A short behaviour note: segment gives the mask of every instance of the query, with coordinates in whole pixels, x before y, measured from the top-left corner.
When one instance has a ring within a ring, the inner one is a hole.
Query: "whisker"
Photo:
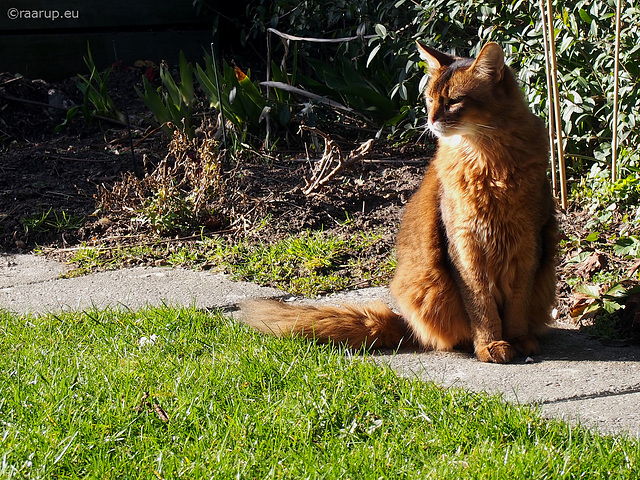
[[[416,143],[418,143],[422,140],[423,136],[427,134],[432,134],[430,135],[434,136],[432,131],[427,128],[423,129],[416,141]]]
[[[427,135],[432,134],[431,130],[427,127],[425,125],[425,127],[421,129],[421,132],[417,140],[417,142],[421,141],[425,135]]]
[[[427,123],[417,126],[417,129],[421,129],[421,132],[416,142],[419,142],[423,137],[426,134],[434,138],[437,138],[437,136],[429,127],[428,123]]]
[[[420,139],[421,141],[423,136],[424,137],[427,132],[426,128],[425,130],[424,128],[420,133],[420,134],[416,140],[416,143],[420,143]]]

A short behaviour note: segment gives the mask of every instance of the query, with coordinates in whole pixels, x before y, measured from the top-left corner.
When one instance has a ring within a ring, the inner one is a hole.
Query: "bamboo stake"
[[[561,113],[560,111],[559,92],[557,77],[557,69],[555,43],[555,32],[553,18],[552,0],[547,0],[547,12],[550,60],[551,68],[553,90],[554,102],[554,108],[556,137],[558,156],[560,180],[561,205],[566,211],[567,205],[567,187],[565,162],[563,148]]]
[[[617,0],[616,5],[616,23],[615,46],[614,73],[613,113],[612,136],[611,182],[617,182],[617,161],[618,139],[618,98],[619,94],[618,90],[619,76],[619,63],[620,45],[621,23],[621,0]]]
[[[266,81],[271,81],[271,32],[269,29],[267,32],[267,46],[266,44],[267,52]],[[271,128],[270,113],[270,109],[268,109],[265,117],[266,133],[265,141],[264,143],[266,151],[269,151],[270,145],[270,136]],[[267,84],[266,95],[267,105],[271,104],[270,103],[270,88]]]
[[[545,68],[547,88],[548,127],[551,170],[551,179],[553,195],[557,197],[557,172],[556,151],[554,147],[554,142],[555,134],[554,123],[555,119],[553,111],[552,86],[552,82],[549,59],[550,54],[549,49],[549,45],[547,33],[548,31],[545,6],[545,0],[540,0],[540,6],[543,34],[543,43],[545,55]]]

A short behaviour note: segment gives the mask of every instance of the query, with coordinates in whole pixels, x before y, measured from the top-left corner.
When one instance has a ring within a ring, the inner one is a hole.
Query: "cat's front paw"
[[[514,355],[514,350],[508,342],[502,341],[495,341],[484,345],[476,345],[476,356],[481,361],[489,363],[507,363],[511,361]]]

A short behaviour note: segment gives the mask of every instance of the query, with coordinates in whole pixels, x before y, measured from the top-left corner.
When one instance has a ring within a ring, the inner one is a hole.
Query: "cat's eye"
[[[460,97],[455,97],[451,98],[446,101],[445,106],[446,111],[450,111],[459,109],[460,108],[464,98],[463,96],[458,96]]]

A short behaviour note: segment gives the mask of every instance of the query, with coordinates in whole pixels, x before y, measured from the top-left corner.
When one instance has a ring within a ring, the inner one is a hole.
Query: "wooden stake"
[[[271,32],[269,29],[267,32],[267,53],[266,77],[267,82],[271,80]],[[270,109],[268,109],[265,118],[266,131],[266,135],[264,145],[264,149],[269,152],[270,144],[270,134],[271,128],[270,113]],[[267,105],[271,104],[270,103],[270,89],[267,85],[266,95]]]
[[[616,23],[615,46],[614,73],[613,115],[612,128],[612,149],[611,172],[611,181],[616,183],[617,179],[618,128],[618,98],[619,94],[618,90],[619,76],[619,63],[620,45],[621,23],[621,0],[617,0],[616,5]]]
[[[555,126],[559,168],[560,180],[561,205],[566,211],[567,205],[567,187],[565,162],[563,149],[562,126],[559,92],[557,77],[557,69],[555,43],[555,32],[553,18],[552,0],[547,0],[547,14],[549,42],[549,57],[551,69],[554,103]]]
[[[543,41],[545,56],[545,66],[547,89],[548,126],[549,142],[551,169],[551,178],[553,195],[557,198],[557,172],[556,151],[554,147],[555,130],[554,125],[555,118],[553,113],[552,82],[549,59],[550,55],[549,48],[547,20],[544,0],[540,0],[540,7],[543,32]]]

